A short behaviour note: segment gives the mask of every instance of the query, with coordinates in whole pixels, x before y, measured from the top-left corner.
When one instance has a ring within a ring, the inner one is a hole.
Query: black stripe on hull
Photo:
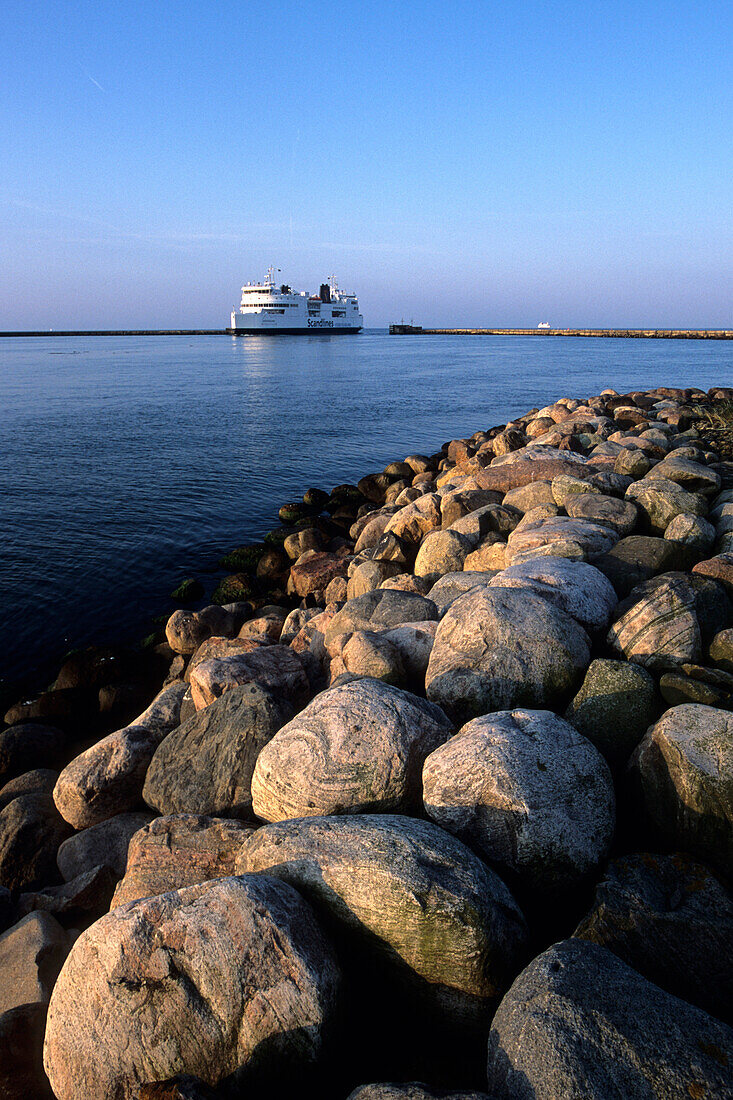
[[[238,336],[261,336],[297,335],[318,336],[325,335],[356,334],[361,331],[361,327],[317,328],[282,328],[254,329],[230,328],[226,329],[227,334]]]

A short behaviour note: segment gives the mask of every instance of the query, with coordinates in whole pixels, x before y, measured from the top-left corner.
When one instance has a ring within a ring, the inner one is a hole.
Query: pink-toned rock
[[[597,468],[588,464],[580,464],[564,458],[557,452],[558,458],[545,458],[534,461],[523,459],[488,467],[475,473],[476,482],[482,488],[506,493],[516,488],[538,480],[551,482],[554,477],[567,473],[579,478],[589,478],[598,472]]]
[[[193,654],[196,650],[211,634],[210,628],[200,620],[198,615],[195,611],[178,610],[171,615],[166,626],[166,638],[169,646],[176,653],[184,655]]]
[[[406,675],[400,652],[381,632],[357,631],[351,634],[338,635],[334,640],[336,661],[331,662],[331,682],[344,672],[348,672],[355,676],[371,677],[390,684],[405,685]]]
[[[654,670],[669,670],[688,663],[699,663],[702,653],[702,639],[695,607],[695,591],[683,573],[671,573],[637,586],[630,598],[633,602],[609,629],[608,643],[629,660]]]
[[[406,573],[401,573],[396,576],[383,581],[379,588],[390,590],[410,592],[420,595],[426,595],[432,585],[432,578],[416,577],[412,574]]]
[[[254,637],[235,638],[213,637],[202,643],[190,659],[184,678],[186,681],[190,681],[191,674],[198,664],[211,659],[224,659],[233,656],[256,651],[264,645],[269,644],[269,639],[262,635]]]
[[[419,544],[425,535],[441,527],[441,514],[440,507],[441,499],[436,493],[427,493],[412,503],[405,506],[391,518],[385,529],[386,532],[392,532],[400,538],[409,543]]]
[[[254,1058],[264,1070],[277,1073],[283,1063],[292,1068],[315,1061],[320,1052],[324,1028],[332,1021],[340,977],[334,955],[320,932],[312,909],[293,888],[273,877],[252,874],[215,880],[122,906],[101,918],[76,941],[51,996],[44,1052],[44,1065],[57,1100],[137,1100],[143,1082],[164,1081],[178,1073],[190,1073],[211,1086],[226,1077],[242,1083]]]
[[[692,572],[714,578],[723,584],[731,597],[733,597],[733,553],[723,553],[711,558],[700,562],[693,566]]]
[[[316,551],[308,560],[295,562],[290,569],[290,579],[297,595],[303,597],[318,591],[323,591],[336,576],[346,576],[347,570],[347,563],[345,559],[329,553]]]
[[[234,872],[235,856],[251,830],[244,822],[191,814],[176,814],[157,818],[139,830],[129,844],[125,875],[116,887],[110,909],[144,897],[150,897],[217,878],[231,876]]]
[[[259,616],[246,622],[239,631],[238,638],[243,639],[252,637],[257,638],[266,637],[271,643],[277,643],[280,638],[288,613],[285,609],[281,609],[281,614],[274,614]]]
[[[253,811],[267,821],[332,813],[407,812],[420,803],[420,772],[425,756],[449,736],[452,727],[438,706],[375,679],[358,679],[321,693],[262,749],[252,779]]]
[[[250,652],[244,652],[221,659],[207,659],[198,664],[191,673],[190,684],[192,698],[198,711],[233,687],[251,681],[286,699],[296,706],[302,705],[309,695],[309,684],[303,665],[292,648],[278,644],[256,648]]]
[[[586,520],[551,514],[532,522],[528,513],[525,518],[509,536],[505,559],[508,564],[517,564],[532,557],[547,555],[591,561],[612,549],[620,536],[608,526]]]

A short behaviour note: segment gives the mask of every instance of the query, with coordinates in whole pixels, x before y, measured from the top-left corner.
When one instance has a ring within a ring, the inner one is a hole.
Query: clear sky
[[[296,289],[313,289],[334,271],[345,289],[358,292],[368,328],[403,318],[427,325],[597,325],[733,327],[733,7],[730,0],[692,3],[609,0],[445,2],[244,3],[119,0],[5,0],[0,61],[0,329],[87,327],[223,327],[242,283],[262,276],[271,262]]]

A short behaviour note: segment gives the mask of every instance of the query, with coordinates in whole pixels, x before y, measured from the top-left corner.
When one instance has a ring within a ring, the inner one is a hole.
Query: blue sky
[[[0,59],[0,248],[0,328],[223,326],[242,282],[260,277],[271,262],[299,289],[313,289],[331,271],[359,295],[367,327],[409,317],[427,325],[635,325],[733,327],[732,5],[727,3],[459,2],[245,4],[47,0],[43,5],[6,0]]]

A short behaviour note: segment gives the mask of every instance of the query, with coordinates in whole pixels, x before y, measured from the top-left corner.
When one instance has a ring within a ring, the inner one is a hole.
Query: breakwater
[[[130,336],[210,336],[226,335],[229,330],[223,329],[212,330],[196,329],[165,329],[161,330],[45,330],[11,331],[0,332],[0,338],[45,337],[78,337],[101,336],[111,337]]]
[[[727,1095],[733,1058],[730,878],[733,849],[733,473],[727,424],[733,389],[669,388],[560,399],[426,454],[412,453],[329,493],[312,488],[280,508],[280,525],[260,543],[234,549],[213,602],[181,607],[144,649],[82,651],[66,659],[50,689],[9,708],[0,739],[0,1008],[0,1083],[6,1091],[22,1076],[26,1095],[47,1095],[46,1071],[56,1098],[232,1097],[241,1086],[275,1098],[292,1094],[371,1100],[479,1090],[500,1098],[573,1096],[642,1095],[653,1077],[672,1095]]]
[[[399,323],[389,325],[389,335],[487,335],[506,336],[510,335],[525,336],[557,336],[654,339],[692,339],[733,340],[733,330],[681,329],[632,329],[530,328],[473,328],[459,329],[453,328],[433,329]]]

